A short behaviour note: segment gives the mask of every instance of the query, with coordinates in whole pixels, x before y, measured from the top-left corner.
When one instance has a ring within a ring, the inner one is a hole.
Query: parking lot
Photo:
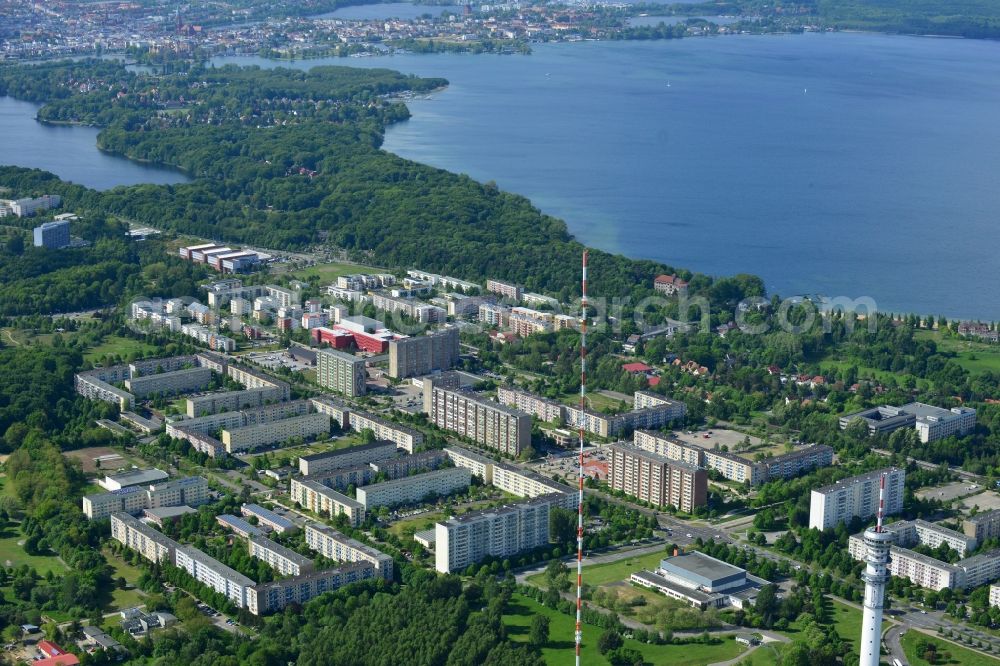
[[[532,465],[534,470],[546,476],[558,475],[563,478],[576,477],[578,470],[578,459],[576,450],[551,454],[541,462]],[[585,462],[607,463],[607,454],[599,448],[594,446],[588,446],[584,448]]]
[[[757,446],[763,443],[761,439],[736,431],[724,429],[713,429],[708,431],[688,432],[679,432],[675,433],[677,439],[685,443],[697,446],[706,449],[713,449],[719,447],[726,446],[730,452],[744,447],[748,438],[751,446]]]
[[[963,482],[955,482],[943,485],[918,490],[915,494],[919,499],[933,499],[946,502],[981,491],[983,487],[976,484],[965,481]]]
[[[961,502],[961,507],[967,511],[975,507],[981,512],[1000,509],[1000,495],[996,492],[987,490],[987,491],[965,498]]]
[[[270,370],[275,370],[282,367],[298,372],[313,368],[309,364],[296,360],[286,351],[269,351],[267,352],[250,352],[243,357],[261,366]]]

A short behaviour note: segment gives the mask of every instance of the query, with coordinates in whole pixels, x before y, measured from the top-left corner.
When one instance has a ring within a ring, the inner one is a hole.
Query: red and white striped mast
[[[575,666],[580,666],[581,661],[580,657],[582,640],[582,567],[584,522],[583,513],[584,491],[584,427],[585,423],[584,410],[586,406],[586,342],[587,320],[587,265],[588,253],[585,248],[582,257],[582,289],[580,330],[581,336],[580,345],[581,378],[578,428],[579,442],[578,473],[578,487],[577,568],[577,587],[575,637]]]

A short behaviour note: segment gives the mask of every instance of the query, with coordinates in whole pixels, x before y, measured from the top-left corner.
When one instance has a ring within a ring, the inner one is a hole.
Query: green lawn
[[[25,539],[18,528],[6,528],[0,532],[0,566],[10,566],[17,567],[24,564],[34,567],[40,575],[44,575],[49,571],[56,573],[64,573],[68,569],[54,556],[39,556],[27,554],[18,542]]]
[[[945,641],[936,639],[912,630],[906,632],[901,639],[901,644],[905,653],[910,666],[940,666],[944,664],[967,666],[995,666],[1000,663],[1000,659],[982,654]],[[942,655],[946,652],[950,654],[950,661],[939,659],[934,665],[917,655],[916,645],[921,639],[925,639],[930,643],[934,643],[938,648],[938,654]]]
[[[914,337],[918,339],[926,339],[934,341],[940,351],[956,353],[955,362],[974,375],[988,371],[1000,372],[1000,346],[984,343],[962,338],[944,337],[937,331],[917,331]]]
[[[432,511],[395,522],[388,528],[390,532],[401,538],[406,537],[412,538],[414,532],[421,531],[433,528],[435,523],[446,519],[447,517],[443,511]]]
[[[101,344],[88,350],[83,356],[86,361],[94,362],[106,355],[117,355],[125,359],[133,354],[138,357],[153,355],[158,349],[154,346],[134,339],[111,335],[105,338]]]
[[[508,629],[508,634],[513,641],[526,642],[532,616],[539,613],[550,618],[550,641],[542,648],[542,656],[547,664],[562,666],[572,659],[574,640],[574,619],[555,610],[548,608],[521,594],[515,594],[512,598],[512,603],[504,617],[504,622]],[[638,650],[647,662],[654,665],[669,664],[673,666],[700,666],[736,658],[745,650],[730,637],[726,637],[717,645],[690,644],[686,645],[650,645],[626,639],[623,646]],[[581,651],[581,662],[590,665],[605,665],[609,663],[597,650],[597,637],[602,633],[602,629],[589,625],[584,625],[583,630],[584,639]]]
[[[859,655],[858,647],[861,633],[862,611],[833,600],[827,597],[827,602],[832,604],[831,617],[838,633],[843,639],[851,644],[852,655]],[[883,627],[888,626],[883,622]]]
[[[115,570],[114,575],[115,578],[122,577],[131,585],[135,585],[142,574],[142,570],[140,568],[127,563],[115,555],[108,549],[103,549],[102,552],[110,565]]]
[[[783,644],[773,643],[761,645],[746,658],[747,666],[773,666],[779,662],[779,657],[780,651]]]
[[[388,270],[354,264],[333,262],[331,263],[320,264],[306,268],[296,270],[289,274],[300,280],[307,281],[312,277],[318,277],[320,282],[325,284],[333,281],[338,277],[351,274],[366,274],[392,272]]]
[[[616,412],[620,411],[622,401],[599,393],[588,393],[587,398],[588,407],[594,410],[602,412],[612,411]],[[575,407],[579,405],[579,393],[569,393],[560,397],[560,401]],[[631,403],[626,402],[625,412],[631,409]]]
[[[592,587],[628,579],[632,573],[641,569],[655,569],[663,558],[667,555],[666,550],[628,558],[609,563],[593,565],[584,567],[584,582]],[[544,572],[532,576],[527,579],[529,583],[544,587],[545,576]]]
[[[898,381],[903,375],[864,366],[852,360],[843,360],[827,359],[820,362],[821,374],[830,374],[830,370],[842,370],[855,365],[858,369],[858,379],[864,379],[875,380],[879,382],[884,383],[891,377]],[[929,382],[923,379],[915,378],[918,386],[923,387],[929,386]]]
[[[112,602],[111,607],[107,610],[119,610],[143,605],[145,602],[145,596],[142,592],[135,588],[131,588],[125,590],[115,589],[112,594]]]

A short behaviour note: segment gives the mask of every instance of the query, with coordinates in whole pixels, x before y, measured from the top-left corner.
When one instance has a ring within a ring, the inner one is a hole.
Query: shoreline
[[[100,152],[113,157],[126,159],[140,165],[169,170],[183,175],[190,183],[198,179],[181,167],[137,158],[102,147],[98,139],[96,147]],[[396,94],[394,99],[405,104],[413,99],[446,91],[450,86],[446,85],[415,94],[411,93]],[[378,148],[401,159],[435,169],[443,168],[426,162],[399,154],[385,148],[385,139]],[[916,306],[907,309],[889,308],[879,311],[884,313],[903,314],[915,314],[932,311],[920,306]],[[604,251],[619,255],[634,261],[653,261],[662,262],[663,260],[640,256],[618,250],[610,250],[604,249]],[[573,231],[565,218],[551,213],[545,213],[557,219],[563,225],[568,236],[584,245],[578,233]],[[97,128],[97,126],[71,121],[56,121],[38,120],[36,115],[36,121],[42,124],[48,124],[56,126],[73,126]],[[984,321],[973,315],[945,315],[949,321]],[[735,270],[728,273],[704,273],[718,278],[730,277],[734,274],[740,272]],[[383,136],[387,136],[390,130],[404,121],[398,121],[385,126]],[[781,294],[777,288],[767,290],[770,295]],[[684,268],[697,271],[696,264],[689,265],[685,264]],[[235,58],[253,58],[262,56],[245,55],[247,56],[231,56]],[[512,190],[507,190],[513,194],[527,198],[527,196]],[[859,31],[853,31],[859,34],[881,34]],[[411,117],[414,115],[411,106],[407,104]],[[812,291],[810,295],[819,296],[818,292]],[[746,272],[757,274],[753,268]],[[794,297],[790,294],[784,294],[785,298]],[[985,321],[999,321],[995,319],[987,319]],[[532,205],[538,208],[537,204],[532,201]],[[592,246],[596,249],[603,249],[598,246]],[[561,42],[555,42],[554,47]],[[111,189],[117,186],[112,186],[106,189]],[[612,41],[610,40],[595,40],[599,41]]]

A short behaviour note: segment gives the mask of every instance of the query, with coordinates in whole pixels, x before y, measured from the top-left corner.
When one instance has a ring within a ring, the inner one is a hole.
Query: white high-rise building
[[[867,519],[875,516],[878,508],[880,480],[885,474],[885,498],[884,515],[893,515],[902,512],[905,475],[904,469],[888,468],[873,472],[840,480],[833,484],[811,491],[809,527],[824,530],[834,527],[841,522],[848,522],[855,517]]]

